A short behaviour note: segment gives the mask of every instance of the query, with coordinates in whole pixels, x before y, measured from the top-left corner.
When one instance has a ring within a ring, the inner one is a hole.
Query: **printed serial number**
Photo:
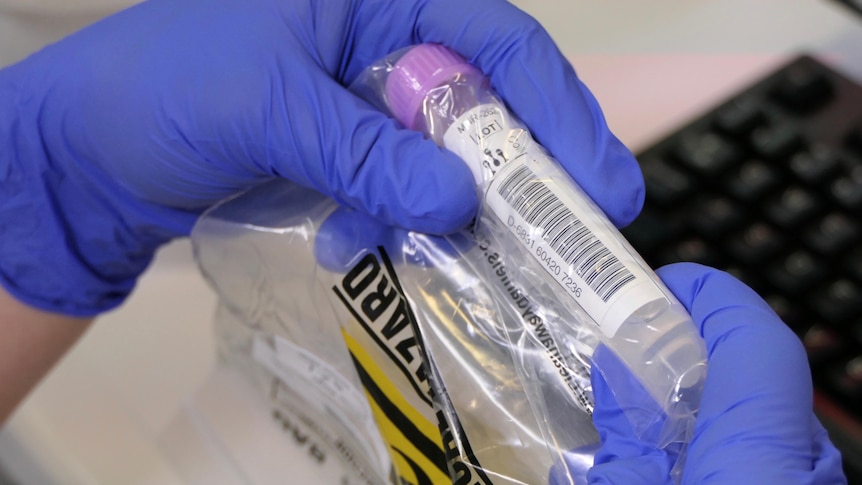
[[[582,296],[582,287],[574,278],[564,271],[563,266],[559,263],[555,254],[547,249],[542,245],[536,245],[537,238],[531,236],[531,230],[517,223],[516,219],[510,215],[507,219],[507,223],[511,230],[518,238],[524,246],[533,251],[538,260],[543,263],[549,272],[558,278],[562,286],[568,291],[576,297]]]
[[[566,273],[562,274],[560,279],[563,286],[573,294],[577,297],[580,297],[582,293],[582,289],[574,279]]]
[[[539,260],[545,265],[549,272],[556,276],[560,276],[562,272],[561,266],[556,260],[552,252],[548,251],[543,247],[541,246],[536,249],[535,253]]]
[[[517,223],[514,217],[510,215],[507,221],[511,231],[517,236],[525,246],[531,249],[535,248],[536,239],[530,236],[530,231],[526,228]]]

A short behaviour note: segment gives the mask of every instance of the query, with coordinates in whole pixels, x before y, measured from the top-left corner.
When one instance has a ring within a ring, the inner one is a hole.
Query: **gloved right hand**
[[[554,154],[617,224],[625,224],[638,213],[643,195],[641,175],[633,157],[609,131],[596,102],[538,22],[503,0],[319,0],[149,0],[93,25],[0,72],[0,282],[17,299],[35,308],[71,315],[91,316],[121,304],[161,243],[188,233],[198,213],[219,199],[272,178],[282,177],[316,190],[387,223],[431,233],[445,233],[465,226],[475,214],[477,203],[469,170],[454,156],[378,112],[345,89],[367,65],[403,47],[423,42],[439,42],[462,54],[490,77],[492,84],[544,147]]]
[[[800,341],[757,294],[742,283],[726,273],[699,265],[682,263],[662,268],[658,273],[691,314],[707,344],[708,352],[708,373],[693,436],[688,447],[681,483],[688,484],[846,484],[841,465],[840,455],[812,410],[812,384],[805,353]],[[598,373],[592,373],[596,403],[594,422],[602,437],[602,445],[587,476],[590,484],[671,484],[671,469],[677,457],[664,450],[658,450],[636,438],[626,417],[619,409],[612,394]]]

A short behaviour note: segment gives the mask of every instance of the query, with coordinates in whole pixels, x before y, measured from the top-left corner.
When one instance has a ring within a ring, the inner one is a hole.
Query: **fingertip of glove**
[[[614,186],[623,188],[622,193],[618,190],[612,192],[615,198],[609,203],[613,208],[608,215],[611,220],[617,227],[622,228],[632,223],[640,213],[643,208],[645,200],[645,188],[643,176],[638,163],[631,153],[626,148],[624,153],[614,155],[615,161],[610,164],[614,177],[611,182]]]
[[[631,223],[641,212],[645,198],[645,189],[643,175],[638,162],[632,152],[612,133],[605,127],[603,149],[596,151],[597,160],[592,169],[595,173],[595,177],[600,183],[595,197],[613,223],[618,227],[624,227]]]
[[[632,152],[604,126],[602,121],[600,126],[595,129],[600,132],[589,142],[581,145],[580,157],[576,156],[559,159],[562,166],[604,212],[613,224],[619,228],[625,227],[636,219],[643,207],[645,199],[645,188],[643,176],[640,166]],[[582,148],[588,144],[594,146],[592,150]]]
[[[805,361],[805,352],[800,340],[766,301],[744,283],[727,272],[694,263],[676,263],[659,269],[657,273],[691,314],[706,342],[711,359],[717,345],[733,335],[741,337],[733,340],[736,349],[742,352],[753,350],[763,342],[769,342],[770,350],[784,355],[788,364],[799,361]]]
[[[702,302],[707,302],[715,307],[742,304],[758,307],[768,306],[757,293],[747,285],[732,275],[722,270],[696,263],[682,262],[667,265],[656,270],[657,274],[688,309],[693,311],[694,300],[700,296],[707,297],[698,299]]]
[[[721,271],[711,267],[697,263],[687,262],[679,262],[665,265],[656,269],[656,273],[669,285],[679,284],[684,281],[695,282],[701,282],[702,279],[711,273]]]
[[[355,261],[356,256],[367,248],[371,248],[382,243],[387,227],[367,214],[339,206],[321,225],[315,237],[314,246],[314,253],[317,263],[327,270],[336,272],[347,271]]]
[[[398,187],[400,192],[396,198],[391,220],[397,225],[415,231],[436,235],[448,234],[466,227],[475,216],[478,210],[478,200],[473,179],[469,170],[460,159],[450,152],[440,151],[439,155],[416,165],[410,173],[408,182]]]

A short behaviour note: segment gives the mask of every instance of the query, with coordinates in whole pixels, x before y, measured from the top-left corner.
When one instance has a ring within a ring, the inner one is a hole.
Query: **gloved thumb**
[[[291,113],[281,121],[304,119],[310,121],[300,126],[274,126],[271,132],[274,146],[296,146],[301,160],[276,157],[272,163],[275,172],[299,183],[314,188],[342,204],[362,211],[387,224],[433,234],[443,234],[465,227],[477,212],[477,198],[472,175],[462,160],[452,153],[439,147],[420,133],[402,128],[398,123],[320,72],[315,79],[303,84],[316,91],[306,95],[315,101],[290,106],[290,111],[307,110],[307,113]]]
[[[624,362],[609,349],[600,345],[594,352],[591,377],[595,402],[593,421],[601,438],[601,446],[595,454],[594,465],[587,474],[589,484],[658,484],[671,483],[671,472],[679,455],[676,443],[664,448],[658,447],[662,440],[666,418],[647,390],[638,383]],[[625,396],[617,396],[605,378],[611,379],[618,391],[625,387]],[[641,429],[635,430],[633,422],[639,423]]]
[[[762,298],[741,282],[726,273],[695,264],[675,264],[661,269],[657,272],[690,312],[706,342],[709,355],[709,369],[694,436],[688,454],[683,483],[841,483],[840,456],[812,412],[812,387],[808,364],[802,344]]]

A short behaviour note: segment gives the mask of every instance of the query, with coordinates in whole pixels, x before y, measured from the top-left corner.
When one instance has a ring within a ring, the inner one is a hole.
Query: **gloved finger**
[[[591,485],[615,485],[619,484],[642,485],[653,485],[672,484],[668,469],[663,465],[666,460],[659,456],[647,454],[639,456],[635,455],[618,458],[592,467],[587,474],[587,482]]]
[[[660,269],[659,274],[671,290],[689,310],[707,344],[709,368],[694,436],[688,451],[688,464],[684,477],[685,483],[733,483],[737,481],[748,483],[805,483],[812,470],[814,459],[812,418],[812,389],[808,365],[801,342],[754,291],[724,272],[694,264],[677,264]]]
[[[401,129],[393,120],[376,110],[341,86],[322,71],[310,69],[292,75],[311,77],[295,84],[307,87],[305,93],[285,93],[286,98],[301,95],[314,102],[306,102],[296,99],[285,110],[290,112],[273,115],[273,126],[270,132],[268,153],[273,172],[321,192],[344,205],[361,210],[388,224],[433,234],[447,233],[466,226],[477,211],[477,201],[472,175],[462,160],[453,154],[438,147],[419,133]],[[298,123],[289,120],[319,120],[318,122]]]
[[[842,471],[843,468],[841,454],[829,438],[828,433],[816,416],[812,415],[812,427],[814,430],[814,454],[815,458],[813,466],[814,471],[810,483],[817,484],[845,484],[846,480]]]
[[[391,228],[364,213],[341,207],[333,211],[321,225],[314,239],[314,253],[317,264],[330,271],[343,273],[349,270],[367,250],[373,251],[376,247],[386,245],[391,239],[390,234]]]
[[[534,19],[505,1],[489,0],[465,2],[457,0],[428,1],[418,16],[416,30],[421,41],[441,42],[459,52],[489,76],[493,87],[531,131],[538,142],[551,153],[608,215],[614,224],[622,226],[631,222],[641,209],[644,193],[642,176],[639,167],[630,151],[611,133],[596,99],[577,76],[574,69],[555,44],[546,30]]]
[[[147,2],[76,34],[76,44],[65,44],[68,52],[76,45],[98,46],[96,53],[55,52],[44,61],[78,56],[76,72],[87,74],[57,84],[65,87],[62,96],[99,89],[91,102],[65,108],[83,112],[67,118],[87,121],[50,131],[62,135],[73,129],[76,139],[93,140],[86,145],[86,158],[95,160],[124,175],[124,188],[140,198],[170,206],[199,210],[225,196],[278,174],[393,224],[425,232],[444,233],[465,226],[477,211],[472,176],[461,160],[414,133],[400,129],[395,122],[352,95],[320,65],[315,46],[304,44],[303,29],[285,27],[276,15],[263,15],[253,2],[223,1],[189,31],[188,22],[201,10],[200,1],[171,6],[166,2]],[[135,114],[134,123],[120,123],[103,114],[112,110]],[[141,18],[161,18],[166,10],[171,12],[158,26],[161,35],[151,40],[152,25]],[[319,47],[344,55],[343,47],[336,42]],[[147,49],[130,59],[127,53],[146,43]],[[249,37],[248,25],[256,25],[260,30]],[[62,81],[63,70],[58,67],[51,71]],[[119,47],[103,42],[118,37]],[[283,38],[279,46],[271,39],[276,35]],[[206,35],[216,29],[222,35]]]
[[[344,69],[345,82],[350,82],[371,62],[407,45],[428,42],[441,43],[455,50],[489,76],[493,87],[531,131],[538,142],[551,153],[608,215],[614,224],[620,227],[631,222],[641,209],[644,194],[642,174],[633,156],[610,131],[596,99],[578,78],[572,66],[559,50],[546,30],[533,18],[504,0],[477,0],[466,2],[459,0],[394,0],[373,3],[374,7],[359,9],[354,20],[356,37],[352,45],[356,46],[351,64]],[[379,15],[402,19],[405,28],[371,29],[366,27],[379,22]]]
[[[601,446],[595,455],[594,464],[587,476],[591,484],[617,483],[644,484],[670,483],[670,472],[677,459],[673,447],[662,448],[660,443],[664,424],[662,412],[646,389],[639,384],[625,364],[608,348],[600,345],[594,353],[591,374],[591,380],[595,402],[593,422],[601,438]],[[614,389],[626,391],[624,396],[616,395],[607,381],[614,381]]]

